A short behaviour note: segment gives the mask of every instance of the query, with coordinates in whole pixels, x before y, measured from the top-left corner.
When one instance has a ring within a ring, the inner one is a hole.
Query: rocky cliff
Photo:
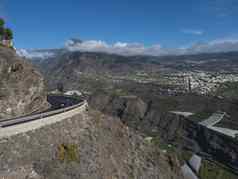
[[[183,116],[179,115],[172,114],[168,114],[166,120],[163,124],[160,125],[160,128],[163,129],[163,138],[176,144],[176,146],[180,146],[184,148],[198,153],[206,158],[211,159],[209,160],[217,161],[227,166],[233,170],[237,175],[238,163],[238,140],[222,134],[207,128],[201,125],[199,125],[195,122]]]
[[[176,149],[183,149],[195,152],[205,156],[212,160],[217,161],[233,169],[237,170],[238,166],[238,142],[237,140],[206,128],[200,125],[196,122],[188,118],[171,113],[167,111],[167,112],[155,107],[151,102],[145,102],[138,97],[128,97],[108,95],[107,93],[99,93],[94,95],[90,99],[90,105],[94,108],[114,116],[118,116],[120,119],[122,121],[131,127],[142,132],[147,135],[152,136],[159,136],[160,140],[162,140],[167,143],[174,145]]]
[[[130,129],[118,120],[114,118],[90,109],[74,117],[52,125],[27,133],[0,140],[0,178],[14,178],[21,179],[26,178],[39,179],[41,178],[52,179],[104,179],[181,179],[180,169],[177,160],[164,154],[159,149],[154,147],[153,144],[146,142],[144,138],[139,134]]]
[[[45,90],[44,81],[41,75],[27,62],[17,56],[14,50],[3,47],[0,47],[0,119],[5,118],[9,118],[23,115],[42,110],[47,109],[48,105],[46,101],[46,95]]]

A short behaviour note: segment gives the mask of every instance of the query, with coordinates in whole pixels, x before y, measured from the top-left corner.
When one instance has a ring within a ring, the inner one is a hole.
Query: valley
[[[148,1],[122,0],[118,1],[46,0],[36,1],[0,0],[0,179],[238,179],[238,20],[238,0],[165,1],[161,0]]]
[[[203,157],[203,163],[209,162],[209,166],[216,165],[218,173],[224,170],[229,173],[229,178],[236,178],[238,165],[235,163],[237,154],[237,141],[236,136],[238,129],[238,116],[237,87],[238,75],[236,71],[238,67],[236,52],[212,54],[205,54],[182,56],[167,56],[163,57],[141,56],[122,56],[104,53],[82,52],[66,52],[39,61],[31,60],[36,67],[40,69],[47,81],[49,91],[53,91],[59,88],[65,92],[69,90],[78,90],[88,99],[90,107],[104,113],[118,118],[126,125],[155,141],[159,141],[157,146],[170,155],[176,154],[183,161],[186,159],[189,153],[196,153]],[[199,122],[203,121],[219,111],[224,112],[227,116],[217,122],[216,126],[208,128],[200,126]],[[208,176],[202,178],[206,179],[211,177],[207,174]],[[189,116],[183,117],[186,112]],[[228,144],[225,148],[224,143]]]

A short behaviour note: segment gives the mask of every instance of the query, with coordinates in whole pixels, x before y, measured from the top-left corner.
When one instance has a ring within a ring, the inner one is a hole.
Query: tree
[[[11,29],[7,28],[6,27],[4,34],[5,40],[12,40],[13,38],[13,33]]]
[[[1,17],[0,20],[0,40],[3,40],[4,34],[4,28],[5,22]]]
[[[5,23],[4,19],[0,18],[0,27],[4,27]]]

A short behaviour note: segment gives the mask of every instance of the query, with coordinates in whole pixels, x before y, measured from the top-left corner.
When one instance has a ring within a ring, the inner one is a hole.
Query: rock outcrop
[[[136,96],[116,96],[108,94],[103,92],[99,92],[89,98],[89,103],[91,107],[98,110],[110,115],[118,117],[122,122],[133,128],[138,129],[139,126],[142,125],[142,121],[144,118],[148,109],[149,105],[143,101],[143,100]]]
[[[142,100],[139,97],[131,95],[116,96],[112,94],[112,95],[102,92],[100,92],[95,95],[90,96],[89,103],[90,101],[91,106],[98,110],[103,111],[117,117],[124,118],[128,117],[128,115],[132,115],[133,113],[133,117],[135,120],[138,119],[143,118],[145,113],[146,113],[147,108],[147,104]]]
[[[11,49],[3,47],[0,47],[0,119],[9,118],[28,114],[46,109],[48,105],[46,98],[46,94],[45,90],[44,81],[41,75],[27,62],[22,59],[16,55],[15,51]]]

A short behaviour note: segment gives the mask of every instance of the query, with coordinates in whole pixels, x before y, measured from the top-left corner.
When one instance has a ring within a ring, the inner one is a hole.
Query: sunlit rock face
[[[44,81],[42,77],[29,63],[17,56],[14,50],[2,47],[0,47],[0,119],[15,117],[46,109],[48,105],[46,98],[46,94],[45,90]]]

